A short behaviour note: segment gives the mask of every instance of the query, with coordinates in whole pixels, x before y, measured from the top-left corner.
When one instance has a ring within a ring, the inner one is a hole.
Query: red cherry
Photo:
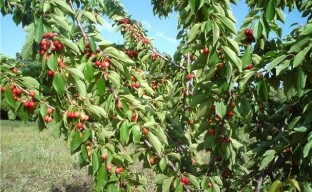
[[[154,159],[155,158],[151,157],[149,159],[150,164],[154,164]]]
[[[131,120],[131,122],[135,122],[137,119],[137,113],[135,111],[132,115]]]
[[[43,39],[43,40],[40,41],[40,45],[41,47],[47,44],[47,41]]]
[[[110,65],[111,64],[107,61],[103,62],[102,66],[105,68],[109,67]]]
[[[51,70],[50,70],[47,72],[48,76],[52,77],[56,74]]]
[[[245,36],[253,36],[253,30],[251,29],[246,29],[245,32]]]
[[[88,121],[89,120],[89,116],[87,115],[86,114],[83,118],[84,121]]]
[[[52,118],[51,117],[47,115],[47,116],[44,117],[44,121],[48,123],[52,121]]]
[[[46,33],[44,33],[43,36],[43,38],[48,38],[50,36]]]
[[[30,101],[29,104],[29,108],[34,108],[36,104],[34,101]]]
[[[120,168],[117,168],[115,172],[117,173],[115,174],[118,174],[122,172],[124,170],[123,167],[118,167]]]
[[[35,91],[30,91],[28,95],[32,97],[35,97],[36,94]]]
[[[230,117],[234,116],[234,112],[232,111],[228,111],[227,114],[228,117]]]
[[[253,64],[249,64],[246,66],[247,67],[245,68],[249,70],[253,68]]]
[[[71,112],[67,112],[67,116],[69,119],[74,118],[74,114]]]
[[[25,101],[24,103],[24,107],[27,108],[29,108],[30,104],[30,102],[29,101]]]
[[[209,53],[209,49],[208,48],[204,48],[203,50],[202,48],[202,53],[206,55],[210,54]]]
[[[143,131],[142,131],[144,135],[147,135],[149,131],[148,129],[144,128],[143,127]]]
[[[122,108],[122,104],[121,101],[118,100],[116,106],[117,104],[117,108],[120,109]]]
[[[263,74],[262,73],[258,73],[258,78],[263,78]]]
[[[53,113],[53,108],[48,108],[47,111],[48,115],[49,114]]]
[[[235,102],[231,102],[229,106],[232,108],[235,108],[236,105]]]
[[[82,129],[83,127],[83,123],[79,122],[77,125],[78,130],[79,129]]]
[[[17,74],[18,73],[18,69],[17,68],[13,68],[12,71],[13,73]]]
[[[6,87],[2,86],[1,88],[1,92],[4,93],[6,89]]]
[[[78,111],[74,113],[74,117],[77,118],[81,115],[80,114]]]
[[[46,52],[45,50],[40,50],[40,55],[44,55]]]
[[[101,156],[104,161],[107,159],[107,154],[105,153],[104,152]]]
[[[194,77],[194,75],[192,74],[187,74],[186,79],[189,80],[193,79]]]
[[[210,128],[208,131],[209,135],[214,135],[214,129]]]
[[[48,33],[48,37],[51,39],[55,38],[54,37],[54,33],[53,32],[49,32],[51,33]]]
[[[111,165],[107,165],[106,168],[109,172],[112,168],[112,166]]]

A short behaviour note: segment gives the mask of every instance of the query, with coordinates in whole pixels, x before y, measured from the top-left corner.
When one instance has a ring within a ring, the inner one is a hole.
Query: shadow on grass
[[[84,182],[80,183],[72,183],[70,184],[62,183],[62,185],[52,185],[51,190],[51,192],[83,192],[90,192],[92,188],[91,182]]]

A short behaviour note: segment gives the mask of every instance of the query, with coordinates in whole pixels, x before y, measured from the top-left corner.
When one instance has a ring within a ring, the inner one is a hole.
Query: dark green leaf
[[[34,33],[35,41],[39,43],[41,41],[43,33],[43,21],[41,17],[40,17],[35,24],[35,29]]]
[[[58,67],[58,64],[56,56],[53,54],[51,54],[47,62],[47,64],[50,70],[51,69],[52,71],[56,71]]]
[[[79,147],[80,147],[81,143],[81,140],[79,132],[75,131],[73,134],[72,139],[70,144],[70,148],[72,153]]]
[[[65,79],[60,73],[56,73],[53,79],[53,85],[57,93],[61,95],[62,94],[65,92],[66,86],[65,88],[66,83]]]
[[[103,166],[101,166],[98,171],[96,181],[96,185],[95,187],[97,191],[102,191],[103,189],[106,185],[108,180],[108,176],[106,168]]]
[[[93,150],[92,155],[92,168],[93,174],[94,176],[97,172],[99,168],[99,164],[100,164],[98,155],[97,150]]]
[[[129,138],[129,131],[128,124],[128,120],[126,120],[121,124],[120,131],[120,142],[124,145],[126,144]]]

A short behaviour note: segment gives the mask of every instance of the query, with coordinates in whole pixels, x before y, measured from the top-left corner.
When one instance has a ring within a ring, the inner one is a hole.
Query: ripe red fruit
[[[137,81],[136,83],[132,83],[133,87],[137,89],[141,88],[140,87],[140,85]]]
[[[245,32],[245,36],[253,36],[253,30],[251,29],[246,29]]]
[[[116,106],[117,104],[117,108],[120,109],[122,108],[122,104],[120,100],[118,100]]]
[[[235,102],[231,102],[229,106],[232,108],[235,108],[235,104],[236,106]]]
[[[52,121],[52,118],[51,117],[47,115],[47,116],[44,117],[44,121],[48,123]]]
[[[43,40],[40,41],[40,43],[41,47],[47,44],[47,41],[43,39]]]
[[[187,74],[186,79],[189,80],[193,79],[194,75],[192,74]]]
[[[1,92],[4,93],[6,89],[6,87],[2,86],[1,88]]]
[[[72,118],[74,118],[74,114],[71,112],[67,112],[67,117],[71,119]]]
[[[106,61],[102,63],[102,66],[105,68],[109,67],[110,65],[111,64],[107,61]]]
[[[150,164],[154,164],[154,159],[155,158],[151,157],[149,159]]]
[[[218,63],[217,66],[217,71],[221,71],[223,69],[224,65],[224,63]]]
[[[144,135],[147,135],[149,131],[148,129],[144,128],[143,127],[143,131],[142,131]]]
[[[18,88],[14,88],[13,91],[14,94],[18,95],[22,94],[23,91],[22,90]]]
[[[36,94],[35,91],[30,91],[29,94],[29,96],[34,97],[35,97]]]
[[[51,70],[49,70],[47,73],[48,76],[52,77],[56,74]]]
[[[253,64],[249,64],[246,66],[247,67],[245,68],[249,70],[253,68]]]
[[[26,108],[30,108],[29,107],[30,102],[29,101],[25,101],[24,103],[24,107]]]
[[[188,185],[189,183],[189,179],[185,177],[182,176],[180,179],[180,180],[183,186],[184,185]]]
[[[258,78],[263,78],[263,74],[262,73],[258,73]]]
[[[202,53],[206,55],[210,54],[209,53],[209,49],[208,48],[204,48],[203,50],[202,48]]]
[[[80,114],[78,111],[74,113],[74,117],[77,118],[81,115]]]
[[[54,111],[53,110],[52,108],[48,108],[47,111],[48,114],[50,114]]]
[[[104,152],[101,156],[104,161],[107,159],[107,154],[105,153]]]
[[[228,117],[232,117],[234,114],[234,112],[232,111],[228,111],[227,114]]]
[[[77,125],[78,130],[79,129],[82,129],[83,127],[83,123],[79,122]]]
[[[29,104],[29,108],[34,108],[36,104],[34,101],[30,101]]]
[[[115,172],[117,173],[115,174],[118,174],[122,172],[124,170],[123,167],[118,167]]]
[[[83,118],[84,121],[88,121],[89,120],[89,116],[87,115],[86,114]]]
[[[45,50],[40,50],[40,55],[44,55],[46,52]]]
[[[106,168],[109,172],[112,168],[112,166],[111,165],[107,165]]]
[[[210,128],[208,131],[209,135],[214,135],[214,129]]]
[[[54,33],[53,32],[49,32],[51,33],[48,33],[48,37],[51,39],[55,38],[54,37]]]
[[[13,68],[12,71],[13,73],[17,74],[18,73],[18,69],[17,68]]]
[[[43,38],[48,38],[49,37],[47,33],[44,33],[43,36]]]
[[[135,122],[137,119],[137,113],[135,112],[134,111],[131,117],[131,122]]]

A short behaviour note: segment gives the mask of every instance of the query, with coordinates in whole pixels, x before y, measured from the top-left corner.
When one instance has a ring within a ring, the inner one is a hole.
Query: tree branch
[[[85,32],[79,19],[75,17],[75,10],[73,4],[71,0],[68,0],[69,3],[72,10],[74,14],[75,19],[80,29],[85,40],[85,43],[88,43],[89,39],[88,41],[88,37]]]

